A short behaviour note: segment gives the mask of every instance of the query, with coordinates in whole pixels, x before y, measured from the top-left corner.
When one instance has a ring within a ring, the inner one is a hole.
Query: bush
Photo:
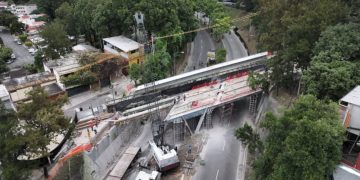
[[[31,41],[26,41],[25,43],[25,47],[26,46],[29,48],[33,46],[31,45],[33,45]]]
[[[18,36],[18,39],[20,39],[20,41],[24,43],[27,39],[27,34],[22,34]]]
[[[6,62],[7,60],[11,58],[12,50],[12,49],[5,47],[0,47],[0,60]]]
[[[215,57],[216,63],[221,63],[225,61],[227,51],[226,53],[226,49],[222,48],[218,49],[216,51]]]

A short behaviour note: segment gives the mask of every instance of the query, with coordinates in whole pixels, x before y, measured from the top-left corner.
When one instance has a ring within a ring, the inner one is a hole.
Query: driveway
[[[16,59],[13,63],[8,65],[8,66],[10,69],[19,68],[27,64],[31,64],[34,62],[34,58],[23,45],[18,45],[15,41],[14,43],[14,38],[6,28],[0,27],[0,36],[2,39],[5,45],[6,46],[12,49],[14,54],[16,55]]]
[[[229,33],[224,34],[224,37],[222,41],[224,46],[224,47],[227,51],[226,61],[228,61],[244,57],[249,56],[245,47],[238,37],[236,35],[232,29]]]

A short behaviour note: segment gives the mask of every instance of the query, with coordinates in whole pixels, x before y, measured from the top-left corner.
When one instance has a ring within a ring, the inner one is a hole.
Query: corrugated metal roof
[[[360,86],[357,86],[352,90],[339,101],[347,102],[347,103],[355,105],[360,106]]]

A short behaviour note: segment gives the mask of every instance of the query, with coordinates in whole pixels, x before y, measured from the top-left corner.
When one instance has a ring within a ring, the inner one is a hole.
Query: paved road
[[[223,123],[215,125],[213,129],[211,129],[206,133],[209,133],[209,138],[200,156],[205,161],[205,165],[198,167],[195,174],[192,178],[192,180],[234,180],[238,179],[238,173],[240,176],[243,172],[238,172],[238,164],[243,161],[244,157],[244,149],[240,142],[234,136],[234,132],[236,128],[240,127],[241,122],[247,118],[247,100],[243,100],[239,102],[239,106],[234,110],[235,114],[234,114],[230,123]],[[214,120],[219,119],[215,114]]]
[[[223,40],[222,40],[224,47],[227,51],[226,61],[230,61],[231,60],[248,56],[247,52],[245,47],[238,37],[236,35],[232,29],[230,32],[231,33],[226,33],[224,36]]]
[[[0,27],[0,37],[2,38],[5,45],[6,46],[12,49],[14,54],[16,55],[16,59],[13,63],[8,65],[8,66],[10,69],[17,68],[21,67],[27,64],[31,64],[34,62],[34,58],[23,45],[18,45],[15,41],[14,43],[14,38],[10,33],[10,32],[2,27]]]
[[[215,46],[213,40],[207,31],[201,31],[197,33],[197,34],[192,45],[193,46],[191,54],[188,59],[188,62],[186,67],[184,71],[187,72],[191,71],[195,69],[199,69],[205,67],[206,67],[207,61],[207,52],[212,49],[215,49]]]

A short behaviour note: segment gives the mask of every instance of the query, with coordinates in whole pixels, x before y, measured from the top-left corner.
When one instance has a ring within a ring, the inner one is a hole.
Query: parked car
[[[16,59],[16,56],[13,52],[11,55],[11,59],[13,60]]]
[[[20,45],[22,44],[21,41],[17,41],[17,44]]]
[[[31,55],[35,55],[35,54],[38,50],[34,48],[31,48],[28,50]]]

